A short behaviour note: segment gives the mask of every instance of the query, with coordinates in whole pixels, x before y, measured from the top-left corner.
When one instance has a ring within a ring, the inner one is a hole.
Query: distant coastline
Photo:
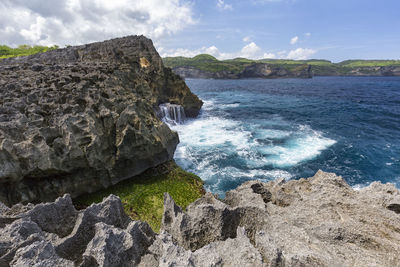
[[[348,60],[337,63],[333,63],[327,60],[320,60],[316,59],[306,60],[268,59],[254,60],[243,58],[239,58],[224,60],[219,60],[212,56],[205,54],[201,54],[192,58],[182,57],[169,57],[163,58],[164,64],[172,69],[177,74],[184,78],[226,79],[255,78],[311,78],[314,76],[400,76],[400,60]]]

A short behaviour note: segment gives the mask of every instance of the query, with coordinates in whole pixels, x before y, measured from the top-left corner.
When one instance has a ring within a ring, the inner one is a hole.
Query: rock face
[[[0,60],[0,200],[8,205],[19,202],[38,201],[49,201],[68,192],[74,197],[87,192],[92,192],[131,177],[171,159],[174,153],[178,140],[177,134],[169,129],[156,115],[159,111],[159,104],[170,103],[183,106],[186,116],[192,117],[197,115],[203,103],[189,89],[181,78],[164,66],[151,41],[143,36],[131,36],[103,42],[67,48],[26,57]]]
[[[10,208],[0,205],[0,266],[16,265],[25,266],[210,266],[400,266],[400,191],[390,184],[373,183],[369,186],[358,191],[353,190],[341,177],[320,171],[314,177],[286,182],[282,179],[266,183],[250,181],[227,193],[224,201],[218,200],[211,194],[207,194],[193,203],[184,211],[176,205],[169,195],[165,193],[164,212],[161,233],[156,236],[146,223],[131,220],[124,214],[120,200],[112,195],[99,204],[95,204],[82,211],[75,211],[68,194],[53,203],[23,206],[19,204]]]
[[[138,264],[141,258],[155,239],[155,235],[147,223],[131,220],[124,212],[120,199],[112,195],[105,199],[99,204],[94,204],[82,211],[76,211],[68,194],[58,199],[53,203],[23,206],[19,204],[0,213],[0,219],[9,219],[4,227],[0,228],[0,266],[115,266],[134,266]]]
[[[280,66],[263,63],[255,63],[245,67],[241,72],[233,72],[224,70],[222,71],[212,72],[204,71],[194,67],[190,66],[180,66],[173,68],[174,72],[184,78],[192,78],[215,79],[226,79],[261,78],[265,79],[272,78],[312,78],[311,66],[306,64],[297,66],[297,67],[291,69]]]
[[[352,69],[349,73],[348,76],[400,76],[400,66],[378,66],[376,67],[360,67]]]
[[[239,74],[239,78],[312,78],[311,65],[304,64],[290,70],[286,68],[267,64],[263,63],[257,63],[251,65],[247,67]]]

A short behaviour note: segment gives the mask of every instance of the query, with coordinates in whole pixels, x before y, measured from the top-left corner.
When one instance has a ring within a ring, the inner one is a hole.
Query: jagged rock
[[[272,194],[272,202],[267,204],[268,218],[263,230],[259,231],[255,234],[255,245],[263,255],[265,262],[273,266],[396,266],[400,261],[400,257],[397,252],[400,248],[400,216],[387,209],[383,204],[399,197],[399,191],[392,185],[383,185],[377,182],[360,191],[355,191],[339,176],[319,171],[313,178],[292,181],[279,185],[272,182],[265,184]]]
[[[97,223],[95,226],[95,235],[94,237],[87,246],[85,253],[82,255],[85,257],[93,258],[99,266],[132,266],[137,265],[146,248],[152,244],[154,237],[154,233],[149,229],[145,229],[151,235],[147,237],[146,233],[142,232],[138,224],[142,224],[148,227],[148,225],[140,222],[132,222],[127,228],[126,230],[121,229],[102,223]]]
[[[211,243],[194,252],[185,249],[175,243],[171,235],[166,232],[162,232],[156,239],[152,246],[149,249],[149,253],[142,258],[139,266],[143,267],[158,266],[200,266],[244,266],[262,266],[262,259],[261,255],[257,250],[250,242],[242,228],[238,228],[237,237],[233,239],[229,238],[224,241],[211,242]]]
[[[56,253],[53,246],[49,241],[38,241],[31,244],[18,250],[13,261],[9,264],[12,266],[30,266],[51,267],[58,266],[73,267],[74,263],[65,259],[59,257]]]
[[[67,236],[56,241],[55,248],[58,254],[67,259],[75,261],[79,261],[81,256],[85,250],[88,243],[92,240],[95,235],[95,224],[101,222],[115,227],[124,229],[128,226],[130,219],[125,213],[121,202],[119,198],[113,195],[111,195],[104,199],[102,203],[94,204],[87,208],[79,214],[72,232]]]
[[[55,202],[51,203],[45,203],[36,205],[33,209],[27,212],[23,215],[28,217],[39,226],[42,230],[47,232],[56,234],[60,237],[63,237],[69,234],[72,230],[76,221],[78,213],[72,203],[72,201],[69,195],[64,195],[66,196],[58,198]]]
[[[29,245],[37,241],[41,241],[45,238],[41,230],[36,223],[25,219],[21,219],[16,221],[15,221],[1,229],[0,236],[0,263],[6,264],[10,263],[13,259],[16,253],[19,249]]]
[[[175,203],[169,194],[165,192],[164,199],[164,212],[162,222],[162,230],[169,232],[178,243],[180,245],[186,249],[196,250],[211,242],[219,240],[223,240],[236,237],[236,230],[240,221],[239,212],[235,209],[231,209],[225,204],[218,200],[210,193],[206,193],[206,195],[188,206],[186,213],[179,207]]]
[[[193,203],[184,211],[166,194],[161,234],[156,235],[146,223],[130,220],[123,211],[121,201],[112,195],[98,204],[94,204],[85,210],[77,211],[76,220],[72,216],[73,231],[63,238],[56,225],[75,213],[68,195],[52,203],[4,208],[1,215],[14,218],[13,222],[4,222],[5,226],[0,228],[0,266],[16,265],[23,266],[43,266],[72,265],[84,267],[95,266],[400,266],[400,214],[396,212],[400,199],[400,191],[391,184],[374,183],[358,191],[352,189],[340,176],[319,171],[311,178],[287,181],[281,179],[266,183],[250,181],[227,193],[224,201],[219,200],[209,193]],[[37,218],[49,211],[57,218],[37,220]],[[69,211],[69,215],[60,214],[61,210]]]
[[[77,212],[73,206],[68,194],[54,202],[41,204],[35,206],[29,205],[25,208],[19,204],[15,208],[7,209],[7,213],[14,209],[12,216],[16,216],[16,220],[5,225],[0,231],[0,266],[8,266],[9,264],[19,266],[136,266],[154,240],[155,234],[147,223],[132,220],[125,214],[121,201],[118,197],[111,195],[98,204],[94,204],[84,210]]]
[[[0,200],[8,205],[20,202],[30,202],[51,201],[65,193],[70,193],[72,197],[104,188],[172,159],[178,140],[177,134],[169,129],[157,116],[159,104],[168,102],[182,105],[187,116],[192,117],[197,115],[201,107],[202,103],[189,89],[181,78],[169,69],[164,67],[161,59],[150,40],[142,36],[131,36],[102,42],[56,50],[30,56],[0,60],[0,165]]]

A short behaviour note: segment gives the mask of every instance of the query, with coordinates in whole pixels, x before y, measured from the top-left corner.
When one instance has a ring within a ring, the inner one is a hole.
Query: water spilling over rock
[[[180,105],[165,103],[166,104],[162,104],[159,106],[160,108],[162,120],[168,124],[174,125],[179,124],[183,124],[186,119],[184,108]]]

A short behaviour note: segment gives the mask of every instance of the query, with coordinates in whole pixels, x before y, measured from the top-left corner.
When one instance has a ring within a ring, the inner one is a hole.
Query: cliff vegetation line
[[[52,46],[41,46],[37,45],[33,46],[27,45],[19,45],[18,47],[14,48],[10,47],[6,45],[0,45],[0,59],[5,58],[33,55],[34,54],[41,53],[58,49],[60,47],[56,45]]]
[[[400,60],[348,60],[336,63],[326,60],[317,59],[305,60],[273,59],[268,59],[254,60],[243,58],[239,58],[224,60],[219,60],[210,55],[205,54],[201,54],[192,58],[186,57],[166,57],[162,59],[166,66],[172,68],[177,74],[191,78],[247,78],[252,77],[261,78],[260,73],[254,72],[254,66],[267,65],[269,68],[269,73],[264,71],[265,78],[290,77],[299,77],[308,78],[307,75],[314,76],[400,76]],[[305,72],[305,66],[310,67],[310,73]],[[245,73],[247,68],[253,73]]]

